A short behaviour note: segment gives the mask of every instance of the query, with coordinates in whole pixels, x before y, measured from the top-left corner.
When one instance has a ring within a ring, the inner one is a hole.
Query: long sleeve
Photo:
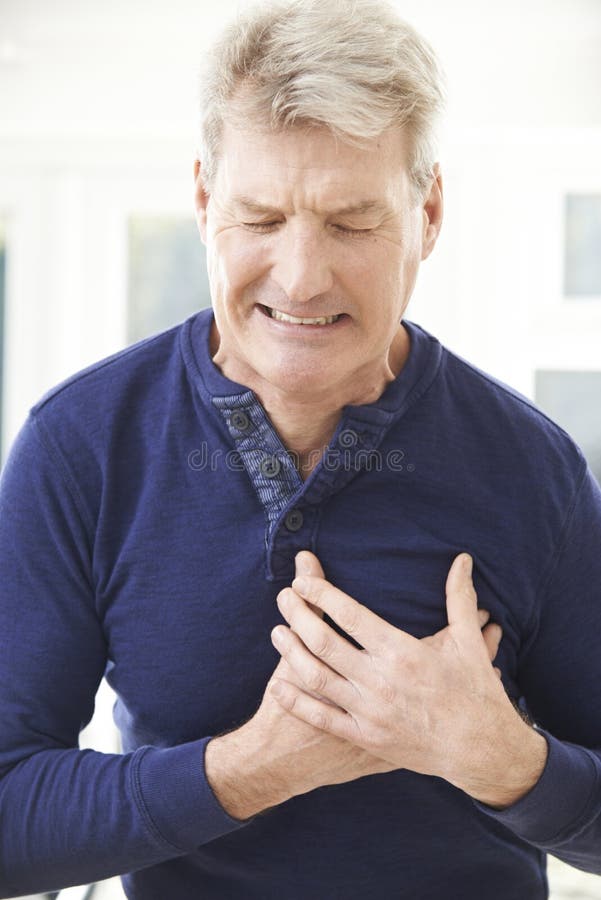
[[[583,870],[601,874],[601,490],[589,470],[584,471],[570,508],[555,552],[544,575],[533,617],[530,637],[523,647],[520,669],[520,682],[529,712],[547,740],[549,751],[546,767],[537,784],[519,801],[501,812],[478,803],[478,807],[527,841]]]
[[[78,735],[93,713],[95,694],[110,654],[94,604],[93,552],[94,530],[72,478],[46,444],[35,418],[31,415],[14,444],[0,480],[0,897],[46,891],[137,870],[193,851],[196,847],[246,824],[229,817],[218,803],[204,775],[204,749],[209,737],[170,748],[142,747],[128,754],[107,754],[78,748]]]

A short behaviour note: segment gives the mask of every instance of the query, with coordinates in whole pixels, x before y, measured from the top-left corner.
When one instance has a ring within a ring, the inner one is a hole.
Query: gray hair
[[[383,0],[281,0],[255,6],[242,14],[225,29],[205,59],[200,84],[199,156],[207,190],[211,190],[217,170],[224,121],[279,130],[300,126],[325,126],[344,142],[359,146],[391,127],[403,128],[409,140],[408,170],[419,197],[429,186],[436,157],[436,125],[444,103],[443,76],[431,46]]]

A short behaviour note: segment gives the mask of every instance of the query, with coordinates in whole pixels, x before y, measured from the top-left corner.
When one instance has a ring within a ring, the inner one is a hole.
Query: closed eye
[[[332,226],[338,231],[344,234],[352,236],[364,236],[372,233],[373,229],[354,229],[339,225]]]
[[[257,232],[262,233],[266,233],[274,228],[279,222],[255,223],[246,223],[242,223],[244,227]]]
[[[280,223],[276,221],[277,222],[253,223],[246,222],[242,223],[245,228],[257,233],[268,233],[274,230]],[[359,229],[351,228],[337,224],[333,224],[333,229],[339,233],[353,237],[364,236],[373,232],[373,229]]]

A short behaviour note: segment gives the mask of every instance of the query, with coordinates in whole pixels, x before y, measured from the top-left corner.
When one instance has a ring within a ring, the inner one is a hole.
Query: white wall
[[[0,212],[10,216],[6,341],[4,452],[29,407],[44,390],[74,370],[119,348],[125,339],[126,259],[126,216],[132,210],[191,212],[196,73],[199,58],[224,18],[246,3],[168,2],[65,0],[0,0]],[[498,5],[470,0],[409,0],[396,6],[433,42],[447,71],[449,90],[447,127],[442,159],[446,185],[446,221],[437,251],[424,266],[409,314],[471,360],[529,394],[536,365],[595,367],[600,362],[596,348],[601,330],[601,305],[592,301],[565,304],[561,297],[562,194],[567,189],[601,190],[598,161],[601,156],[601,6],[597,0],[512,0]]]

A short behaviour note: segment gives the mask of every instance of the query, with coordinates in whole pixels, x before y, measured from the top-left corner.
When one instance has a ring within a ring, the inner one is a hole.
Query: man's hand
[[[361,747],[313,726],[290,714],[276,701],[271,689],[274,680],[283,679],[291,686],[302,686],[301,681],[285,659],[281,659],[266,687],[260,707],[251,719],[234,731],[213,738],[206,746],[205,767],[208,781],[224,809],[235,818],[243,820],[296,796],[322,786],[347,782],[365,776],[393,771],[398,765],[377,757]],[[297,561],[297,569],[323,579],[324,573],[316,557],[303,551]],[[309,605],[304,606],[316,620],[321,621],[322,611]],[[319,698],[320,706],[326,706],[328,701]],[[314,698],[309,689],[306,697]]]
[[[471,578],[471,558],[464,553],[455,559],[446,582],[448,626],[436,634],[420,640],[395,627],[319,576],[303,576],[278,595],[278,607],[291,627],[277,626],[271,634],[275,646],[297,675],[294,681],[278,677],[271,680],[269,689],[282,707],[303,722],[360,748],[396,767],[444,778],[477,799],[501,809],[517,800],[536,783],[546,763],[547,747],[545,739],[524,722],[512,704],[491,664],[501,637],[499,626],[489,625],[481,632],[483,620]],[[359,650],[338,634],[314,612],[314,606],[325,613],[365,649]]]

